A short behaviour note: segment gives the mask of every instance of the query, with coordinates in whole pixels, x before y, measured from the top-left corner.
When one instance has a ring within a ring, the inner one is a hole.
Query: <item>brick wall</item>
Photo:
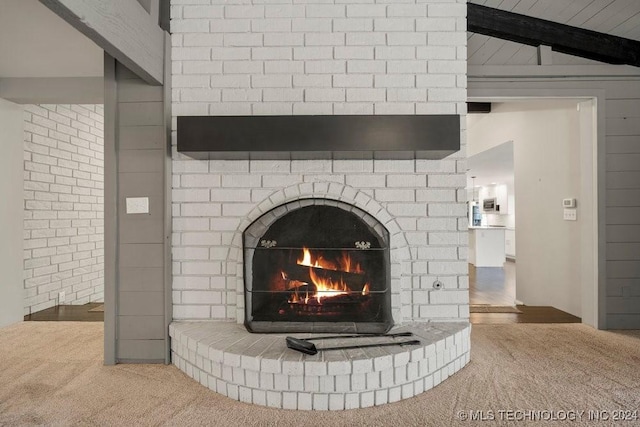
[[[318,0],[272,5],[257,1],[172,0],[173,115],[368,114],[466,114],[466,2],[446,0],[403,2],[322,1]],[[383,222],[399,242],[392,252],[392,284],[394,317],[397,321],[468,319],[467,232],[465,185],[464,118],[462,119],[462,151],[441,161],[423,160],[283,160],[273,161],[213,160],[206,153],[190,157],[174,152],[173,174],[173,287],[174,319],[242,319],[241,233],[257,210],[302,197],[329,197],[357,205]],[[444,282],[443,290],[433,290],[435,279]]]
[[[174,115],[275,114],[441,114],[464,113],[466,94],[466,0],[450,0],[384,1],[334,1],[308,0],[285,4],[270,5],[263,1],[173,0],[171,12],[173,75],[173,111]]]
[[[82,304],[92,301],[102,301],[104,276],[103,249],[103,107],[99,105],[25,105],[24,180],[25,219],[24,224],[24,243],[25,315],[57,305],[59,293],[65,291],[65,304]]]

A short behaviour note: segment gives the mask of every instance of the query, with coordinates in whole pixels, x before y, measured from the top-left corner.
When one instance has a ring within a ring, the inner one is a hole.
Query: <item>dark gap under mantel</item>
[[[460,150],[460,115],[345,115],[299,116],[178,116],[177,121],[177,151],[186,154],[208,152],[210,158],[225,159],[364,159],[368,158],[383,159],[442,159]]]

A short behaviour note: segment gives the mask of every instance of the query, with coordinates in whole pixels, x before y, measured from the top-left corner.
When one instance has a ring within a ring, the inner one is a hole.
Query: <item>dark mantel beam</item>
[[[640,42],[633,40],[597,32],[541,19],[475,4],[468,3],[467,31],[533,46],[548,45],[555,51],[611,64],[625,64],[640,67]]]
[[[177,121],[177,148],[179,152],[207,152],[219,159],[232,158],[315,158],[360,158],[392,159],[405,158],[440,159],[460,150],[460,115],[454,115],[337,115],[323,116],[300,115],[296,116],[178,116]]]

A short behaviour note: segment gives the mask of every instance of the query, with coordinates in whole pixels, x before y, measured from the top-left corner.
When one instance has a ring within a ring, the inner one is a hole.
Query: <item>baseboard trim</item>
[[[117,364],[167,364],[165,360],[163,359],[118,359]]]

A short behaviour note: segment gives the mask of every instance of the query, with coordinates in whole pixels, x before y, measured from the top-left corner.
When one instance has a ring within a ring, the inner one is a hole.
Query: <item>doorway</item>
[[[24,197],[24,254],[25,320],[101,320],[103,312],[98,311],[104,296],[104,271],[103,252],[104,232],[103,221],[104,211],[103,104],[24,104]]]
[[[586,313],[588,318],[593,318],[593,306],[583,303],[583,292],[591,293],[597,287],[596,275],[584,267],[584,260],[593,255],[595,235],[583,231],[590,229],[595,220],[595,185],[584,185],[594,181],[595,101],[582,98],[550,99],[522,98],[492,99],[492,113],[471,116],[468,125],[468,178],[475,176],[475,188],[468,193],[475,196],[478,205],[488,198],[501,206],[499,211],[483,211],[482,229],[470,229],[470,245],[478,244],[473,234],[491,234],[493,228],[504,228],[503,250],[512,245],[511,254],[502,253],[506,262],[501,266],[470,266],[470,304],[504,304],[518,309],[523,306],[550,307],[570,315],[578,320]],[[510,166],[504,155],[509,144],[513,144],[512,179],[496,177]],[[575,221],[565,217],[569,213],[577,213]],[[478,180],[481,175],[487,175],[487,181]],[[567,200],[572,201],[573,207],[566,207]]]
[[[13,248],[21,257],[15,264],[20,270],[20,316],[13,321],[27,320],[89,320],[67,315],[70,311],[96,309],[103,299],[103,243],[104,239],[103,214],[103,173],[104,91],[102,49],[37,0],[9,0],[0,3],[0,57],[4,58],[0,66],[0,97],[16,105],[21,113],[12,120],[24,130],[11,143],[19,144],[21,155],[16,166],[20,169],[20,180],[6,180],[21,195],[18,203],[21,244]],[[103,313],[96,311],[83,317],[102,320]],[[3,217],[3,225],[9,228],[10,221]],[[69,307],[65,317],[59,307]]]

